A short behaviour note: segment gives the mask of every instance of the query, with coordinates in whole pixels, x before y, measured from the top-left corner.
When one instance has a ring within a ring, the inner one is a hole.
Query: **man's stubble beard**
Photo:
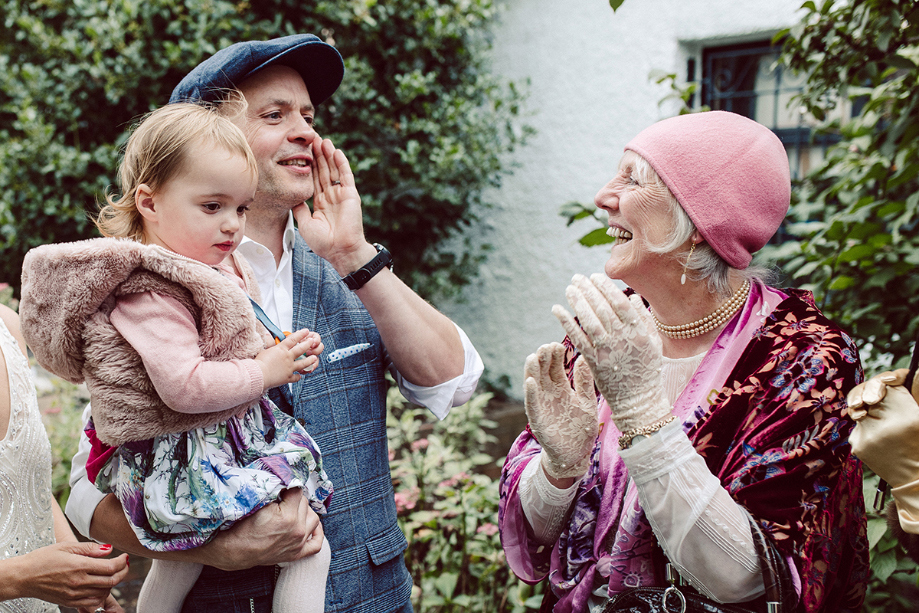
[[[274,218],[281,216],[286,218],[286,214],[294,207],[311,199],[314,191],[312,184],[301,189],[294,189],[286,188],[269,178],[259,181],[255,200],[250,208],[250,216]]]

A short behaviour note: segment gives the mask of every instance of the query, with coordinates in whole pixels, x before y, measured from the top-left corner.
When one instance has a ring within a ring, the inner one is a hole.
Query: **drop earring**
[[[697,243],[691,243],[691,249],[684,265],[684,269],[681,278],[681,285],[685,285],[686,281],[686,275],[688,267],[689,262],[693,254],[696,244]]]

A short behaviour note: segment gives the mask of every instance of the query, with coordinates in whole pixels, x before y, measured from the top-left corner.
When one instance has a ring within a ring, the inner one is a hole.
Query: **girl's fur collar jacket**
[[[175,412],[160,400],[135,349],[112,326],[109,316],[119,296],[150,291],[174,297],[188,309],[198,326],[200,351],[206,360],[253,359],[270,339],[256,319],[247,296],[232,280],[205,264],[161,248],[123,239],[102,238],[37,247],[27,254],[23,266],[20,317],[23,332],[41,367],[75,384],[85,381],[91,397],[92,416],[99,440],[112,446],[165,434],[183,432],[222,422],[246,407],[235,407],[216,413],[190,414]],[[243,259],[234,253],[234,260],[251,292],[258,289],[252,272]]]

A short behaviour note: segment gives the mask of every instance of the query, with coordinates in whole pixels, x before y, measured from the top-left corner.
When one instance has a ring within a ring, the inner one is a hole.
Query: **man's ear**
[[[135,204],[138,211],[147,221],[157,221],[157,208],[154,199],[153,190],[146,184],[141,184],[137,186],[134,194]]]

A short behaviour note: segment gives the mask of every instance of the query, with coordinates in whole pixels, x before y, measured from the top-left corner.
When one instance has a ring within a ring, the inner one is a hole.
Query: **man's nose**
[[[292,120],[294,125],[292,127],[289,136],[290,140],[304,140],[311,143],[316,134],[315,126],[304,117],[301,116]]]

